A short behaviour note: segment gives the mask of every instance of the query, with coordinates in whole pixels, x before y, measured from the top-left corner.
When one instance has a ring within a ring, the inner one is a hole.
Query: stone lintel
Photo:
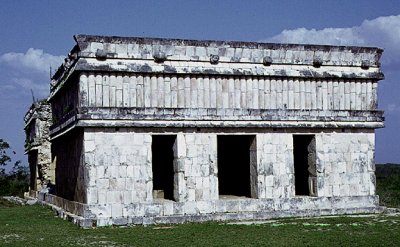
[[[264,128],[291,128],[295,127],[304,128],[380,128],[384,127],[384,122],[383,111],[352,111],[330,110],[273,110],[251,109],[225,109],[203,108],[136,108],[132,107],[128,108],[114,107],[81,107],[78,112],[74,111],[69,113],[61,119],[58,123],[51,126],[50,130],[51,136],[69,129],[72,125],[88,127],[92,125],[98,127],[176,127],[180,128],[187,127],[197,127],[208,128],[223,127]]]
[[[324,121],[200,121],[174,121],[152,120],[115,120],[99,119],[93,120],[79,120],[75,123],[64,128],[54,128],[50,131],[50,135],[53,139],[77,127],[86,127],[123,128],[213,128],[217,129],[224,128],[250,128],[254,129],[269,128],[280,128],[284,129],[293,128],[300,129],[304,128],[317,129],[369,129],[384,128],[384,122],[346,122]]]
[[[121,120],[117,121],[109,120],[79,120],[76,126],[81,127],[166,127],[189,128],[194,128],[198,127],[205,128],[358,128],[368,128],[372,129],[379,128],[383,128],[385,125],[381,122],[337,122],[331,121],[327,122],[323,121],[200,121],[166,121],[158,120],[160,121],[152,120]]]
[[[171,108],[139,107],[81,107],[78,114],[78,119],[137,120],[177,120],[181,121],[188,120],[194,120],[211,121],[215,120],[224,121],[241,121],[245,120],[250,121],[311,121],[362,122],[384,122],[383,111],[378,110],[368,111],[344,110],[304,110],[282,109],[237,109],[193,108]]]

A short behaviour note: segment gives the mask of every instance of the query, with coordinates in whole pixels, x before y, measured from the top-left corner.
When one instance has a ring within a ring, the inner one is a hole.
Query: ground
[[[17,206],[1,201],[0,206],[0,245],[15,246],[144,246],[350,246],[398,246],[400,242],[400,214],[385,214],[311,218],[291,218],[258,222],[222,223],[218,222],[169,225],[117,227],[110,227],[91,229],[81,229],[69,222],[56,217],[50,209],[41,205],[25,206]]]
[[[59,218],[48,208],[37,204],[30,206],[18,206],[0,198],[0,246],[92,246],[400,246],[400,213],[344,216],[308,218],[290,218],[257,222],[223,223],[219,222],[170,225],[115,227],[109,227],[90,229],[81,229],[69,222]],[[377,192],[381,199],[381,205],[400,208],[400,165],[391,165],[389,166],[377,166]]]

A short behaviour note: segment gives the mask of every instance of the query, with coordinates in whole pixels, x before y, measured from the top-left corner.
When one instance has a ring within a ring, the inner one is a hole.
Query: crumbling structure
[[[52,117],[50,104],[44,100],[33,103],[24,118],[26,138],[25,143],[25,152],[28,156],[30,175],[30,184],[28,193],[26,194],[32,197],[37,197],[39,191],[45,188],[50,188],[55,183],[55,164],[51,162],[51,146],[50,142],[49,129],[52,123],[51,119]]]
[[[56,165],[55,193],[46,195],[44,200],[73,214],[77,222],[83,226],[121,224],[175,223],[189,221],[262,219],[283,216],[373,212],[379,211],[378,198],[375,194],[374,155],[374,129],[383,127],[383,112],[377,109],[377,82],[383,78],[379,62],[382,50],[378,48],[334,46],[139,38],[76,35],[76,44],[52,79],[49,100],[52,106],[53,124],[50,128],[53,161]]]

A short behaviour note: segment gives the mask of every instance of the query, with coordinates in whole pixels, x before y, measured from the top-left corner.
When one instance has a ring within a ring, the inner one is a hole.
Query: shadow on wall
[[[83,166],[84,162],[81,157],[83,157],[83,131],[75,130],[54,140],[52,146],[52,161],[56,160],[56,180],[55,191],[56,195],[68,200],[86,203],[86,194],[84,188],[84,175]]]

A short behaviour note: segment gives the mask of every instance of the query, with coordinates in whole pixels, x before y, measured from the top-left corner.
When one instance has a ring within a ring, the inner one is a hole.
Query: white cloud
[[[331,45],[345,45],[368,46],[377,46],[385,49],[383,60],[384,64],[391,67],[396,67],[400,65],[400,15],[395,16],[385,16],[370,20],[363,21],[359,26],[340,28],[327,28],[319,30],[313,29],[300,28],[292,30],[284,30],[279,34],[266,40],[266,41],[271,42],[296,43],[326,44]]]
[[[392,112],[400,112],[400,105],[393,103],[389,104],[388,103],[387,110],[387,111]]]
[[[24,89],[25,89],[25,92],[29,92],[29,94],[31,89],[34,93],[34,96],[40,98],[47,97],[49,93],[49,89],[50,87],[48,83],[48,81],[37,82],[31,79],[25,78],[13,78],[13,82],[18,85]]]
[[[14,52],[6,53],[0,56],[0,62],[19,69],[26,69],[33,72],[38,72],[46,74],[49,74],[50,65],[53,69],[53,71],[59,67],[62,63],[64,58],[63,56],[56,56],[46,53],[42,49],[29,48],[26,53],[16,53]]]
[[[62,63],[64,58],[63,56],[57,56],[47,53],[40,49],[30,48],[24,53],[11,52],[0,55],[0,81],[0,94],[3,98],[12,99],[29,96],[31,95],[31,89],[34,93],[35,98],[44,98],[48,96],[49,90],[50,77],[49,73],[50,65],[53,69],[53,73]]]
[[[31,91],[32,91],[36,99],[41,99],[46,98],[49,94],[49,85],[48,81],[42,79],[36,76],[31,78],[19,77],[5,79],[1,78],[0,85],[0,95],[2,100],[6,99],[9,100],[17,100],[21,101],[27,97],[31,100]]]

